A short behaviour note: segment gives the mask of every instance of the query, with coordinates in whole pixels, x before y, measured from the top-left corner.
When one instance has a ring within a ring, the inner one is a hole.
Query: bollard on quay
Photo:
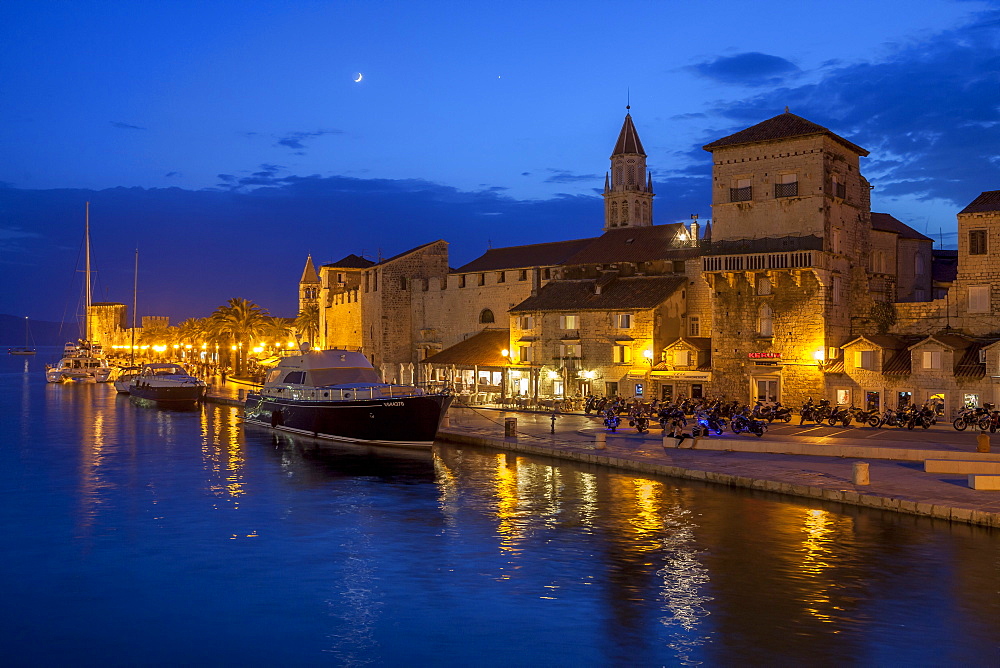
[[[551,428],[550,433],[554,434],[555,432],[555,428],[556,420],[557,418],[556,413],[553,413],[550,418],[551,422]]]
[[[601,450],[606,449],[606,433],[602,432],[598,432],[595,436],[595,449],[599,449]]]
[[[990,438],[989,434],[985,431],[981,431],[977,438],[977,452],[984,453],[989,453],[991,450]]]
[[[505,438],[510,438],[517,439],[517,418],[505,418],[504,424],[505,428]]]
[[[866,462],[854,462],[853,467],[853,473],[852,482],[856,485],[869,485],[870,481],[869,464]]]

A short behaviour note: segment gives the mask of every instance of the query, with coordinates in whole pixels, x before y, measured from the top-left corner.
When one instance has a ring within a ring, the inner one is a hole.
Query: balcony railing
[[[816,266],[814,262],[818,261],[818,255],[811,250],[778,253],[745,254],[737,255],[703,256],[703,271],[709,272],[726,271],[759,271],[777,269],[810,268]]]
[[[790,183],[775,183],[775,198],[789,197],[798,196],[798,182],[794,182]]]
[[[735,202],[748,201],[752,200],[752,186],[745,186],[747,187],[730,188],[730,201]]]

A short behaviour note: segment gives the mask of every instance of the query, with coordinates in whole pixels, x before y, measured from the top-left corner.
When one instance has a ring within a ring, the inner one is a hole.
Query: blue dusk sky
[[[735,2],[342,2],[182,2],[6,0],[0,4],[0,289],[0,313],[69,321],[78,310],[84,203],[90,200],[96,299],[131,303],[134,248],[140,249],[139,315],[204,316],[231,297],[246,297],[285,317],[295,315],[297,282],[308,253],[321,265],[355,252],[376,260],[440,238],[450,242],[451,266],[461,266],[493,247],[597,236],[604,220],[600,190],[628,100],[656,187],[655,223],[710,217],[710,156],[700,146],[789,109],[872,151],[861,167],[873,185],[873,210],[886,212],[954,248],[956,213],[984,190],[1000,190],[1000,3],[956,0],[804,2],[793,7]]]

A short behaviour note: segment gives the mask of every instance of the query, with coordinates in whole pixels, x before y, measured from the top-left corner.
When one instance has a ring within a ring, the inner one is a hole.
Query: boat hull
[[[251,393],[245,403],[244,422],[284,431],[304,434],[314,437],[340,441],[428,448],[432,445],[440,423],[452,401],[451,395],[425,395],[394,398],[380,398],[350,401],[299,401]]]
[[[160,406],[177,408],[194,407],[201,401],[207,388],[203,385],[192,385],[158,386],[132,383],[127,390],[131,397],[140,400],[154,403]]]

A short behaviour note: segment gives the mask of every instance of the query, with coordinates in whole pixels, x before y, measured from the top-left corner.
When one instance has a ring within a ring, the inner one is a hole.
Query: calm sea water
[[[51,386],[44,384],[42,354],[33,359],[5,356],[0,362],[0,537],[3,604],[0,637],[4,665],[45,666],[271,666],[334,665],[477,666],[841,665],[945,665],[1000,662],[1000,533],[968,526],[659,478],[640,477],[593,467],[444,444],[427,453],[322,444],[240,425],[235,409],[210,404],[197,411],[165,411],[135,406],[107,385]]]

